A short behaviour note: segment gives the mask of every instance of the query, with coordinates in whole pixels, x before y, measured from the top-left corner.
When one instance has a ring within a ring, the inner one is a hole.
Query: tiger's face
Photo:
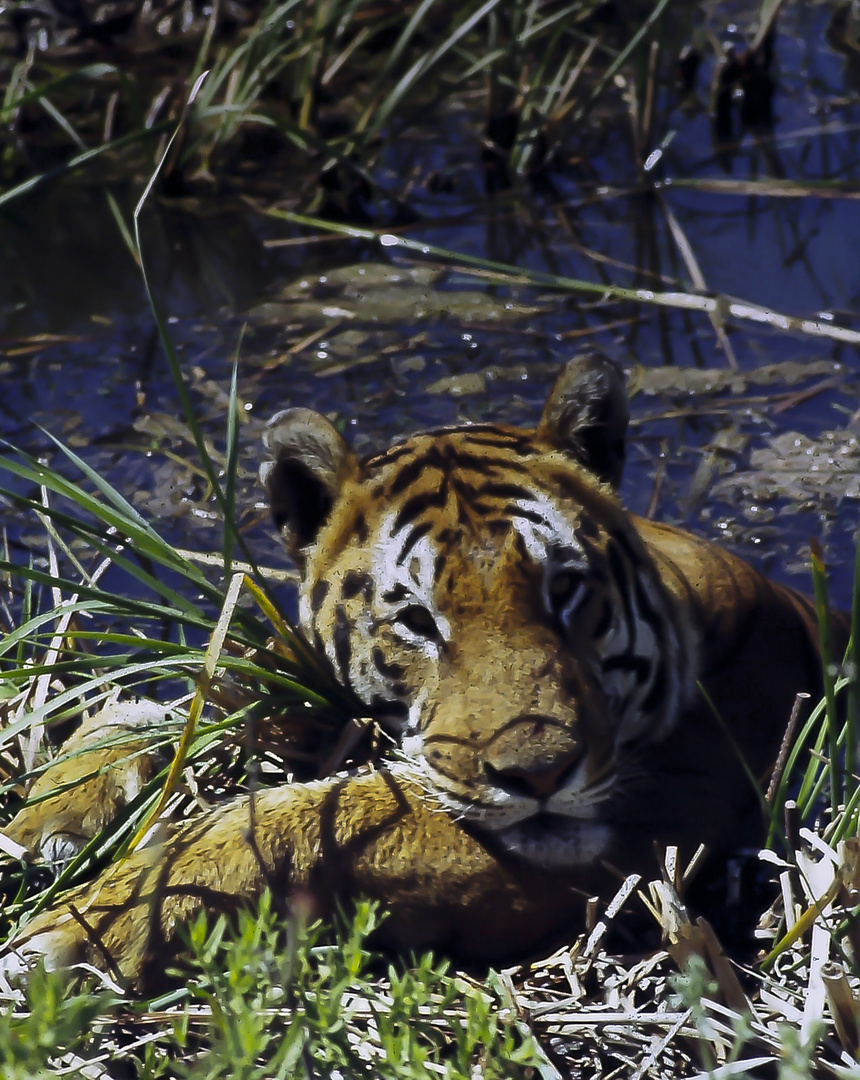
[[[662,739],[671,730],[687,693],[691,669],[681,620],[633,526],[603,479],[617,479],[621,461],[606,441],[627,419],[594,421],[611,397],[621,401],[614,369],[590,358],[565,371],[535,432],[489,425],[439,430],[414,436],[376,457],[360,462],[323,417],[296,409],[273,419],[266,444],[274,459],[262,470],[276,519],[302,568],[299,618],[312,643],[327,656],[339,680],[353,690],[383,724],[397,732],[412,775],[418,773],[447,809],[509,850],[543,865],[576,865],[597,859],[610,840],[600,812],[617,787],[619,761],[637,744]],[[565,413],[560,395],[573,402]]]

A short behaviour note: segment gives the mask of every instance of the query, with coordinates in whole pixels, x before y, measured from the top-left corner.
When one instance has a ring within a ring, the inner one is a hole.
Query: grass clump
[[[86,1077],[95,1062],[124,1060],[141,1080],[264,1080],[291,1076],[370,1077],[386,1080],[505,1078],[525,1080],[546,1060],[535,1042],[494,990],[448,974],[447,966],[426,955],[406,965],[384,967],[367,943],[380,918],[375,905],[361,904],[332,931],[284,914],[266,893],[256,913],[242,912],[230,929],[222,917],[209,927],[202,916],[188,928],[189,960],[182,973],[182,989],[153,1002],[131,1003],[112,994],[66,993],[64,977],[39,971],[31,982],[23,1008],[0,1015],[0,1063],[8,1080],[47,1074],[62,1066],[65,1075]]]
[[[0,640],[0,796],[8,817],[26,803],[23,784],[60,759],[58,749],[76,719],[119,697],[174,705],[178,714],[191,712],[196,724],[165,723],[156,738],[170,753],[179,742],[173,773],[157,775],[37,898],[45,876],[13,859],[0,866],[0,895],[7,897],[0,919],[7,926],[25,910],[46,905],[59,890],[93,872],[125,846],[169,795],[172,812],[182,813],[198,799],[218,798],[253,787],[263,769],[272,783],[340,767],[348,757],[336,749],[354,710],[280,613],[264,574],[253,561],[237,563],[235,552],[251,556],[234,531],[235,453],[227,446],[228,478],[208,461],[226,513],[221,558],[208,570],[166,542],[129,502],[68,449],[61,447],[56,469],[12,449],[0,457],[0,499],[43,524],[23,559],[17,549],[6,550],[0,564],[6,631]],[[105,733],[105,747],[127,738],[131,754],[140,735]],[[78,483],[64,475],[71,467],[83,474]],[[191,768],[184,778],[176,776],[182,764]],[[74,783],[87,779],[78,768]]]
[[[0,1008],[0,1072],[5,1080],[32,1080],[36,1077],[52,1075],[59,1064],[71,1065],[70,1077],[86,1075],[74,1066],[78,1050],[86,1048],[91,1027],[110,1007],[111,997],[104,994],[68,994],[65,979],[55,973],[46,973],[41,967],[33,973],[23,1008]]]
[[[257,171],[269,173],[278,154],[293,175],[299,162],[307,179],[302,205],[315,210],[356,210],[371,194],[397,203],[406,196],[400,187],[388,190],[376,172],[388,145],[469,97],[482,99],[470,122],[477,156],[482,146],[519,176],[539,170],[612,82],[613,74],[646,46],[645,35],[662,16],[668,0],[658,0],[647,17],[600,19],[598,0],[515,0],[389,2],[373,0],[275,0],[249,10],[241,26],[213,5],[208,22],[192,19],[185,30],[166,37],[140,25],[146,15],[136,12],[130,26],[104,26],[102,36],[126,46],[121,54],[94,46],[82,25],[76,48],[59,51],[48,33],[46,53],[34,48],[0,75],[7,89],[0,106],[0,120],[19,136],[0,154],[0,178],[22,194],[44,178],[102,159],[115,175],[150,171],[159,154],[159,140],[183,109],[188,90],[203,72],[209,72],[163,178],[166,192],[181,193],[189,183],[242,182],[255,158]],[[23,26],[34,18],[27,5],[11,0]],[[169,44],[171,56],[157,59]]]
[[[282,944],[284,920],[267,895],[257,915],[240,915],[236,936],[225,937],[223,920],[210,929],[199,919],[188,932],[193,957],[191,999],[211,1009],[207,1022],[208,1047],[186,1075],[196,1078],[220,1076],[224,1065],[241,1080],[293,1074],[307,1060],[321,1075],[372,1076],[381,1080],[441,1076],[466,1080],[475,1073],[485,1077],[525,1076],[525,1067],[541,1059],[536,1047],[491,992],[447,974],[447,966],[426,955],[404,967],[389,966],[382,981],[373,974],[382,968],[366,944],[380,917],[374,904],[358,904],[354,917],[327,939],[320,923],[305,927],[299,919],[288,919],[288,946]]]

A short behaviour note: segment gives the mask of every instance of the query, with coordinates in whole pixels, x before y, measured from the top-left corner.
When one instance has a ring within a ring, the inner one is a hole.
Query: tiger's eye
[[[554,575],[548,583],[547,590],[549,601],[555,611],[559,611],[564,608],[568,608],[572,610],[580,605],[588,595],[588,588],[586,580],[583,574],[576,570],[564,570]]]
[[[556,603],[561,603],[573,595],[583,580],[581,575],[570,572],[561,572],[551,579],[548,586],[548,594],[551,600]]]
[[[425,607],[416,604],[408,606],[398,613],[395,620],[416,635],[432,640],[439,640],[440,636],[435,620],[430,612]]]

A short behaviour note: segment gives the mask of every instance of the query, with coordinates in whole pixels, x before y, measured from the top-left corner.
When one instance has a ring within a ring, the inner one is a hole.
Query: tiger
[[[269,890],[286,906],[297,896],[320,916],[362,897],[380,902],[387,914],[378,933],[382,947],[414,951],[432,948],[464,961],[498,964],[538,955],[582,930],[587,898],[614,893],[621,874],[656,872],[659,851],[673,844],[685,858],[704,844],[713,853],[727,852],[760,821],[760,795],[748,777],[767,779],[798,694],[820,695],[822,674],[814,605],[715,543],[627,512],[619,500],[630,412],[623,376],[609,360],[588,354],[564,366],[533,430],[491,422],[442,427],[408,436],[381,453],[360,458],[326,416],[302,407],[281,411],[266,428],[261,476],[276,528],[300,572],[299,623],[309,644],[398,746],[381,767],[275,787],[236,798],[166,830],[158,842],[136,850],[23,927],[6,951],[6,971],[18,976],[41,958],[49,968],[94,964],[140,993],[160,986],[169,958],[182,950],[181,928],[199,912],[231,912]],[[835,651],[846,645],[848,619],[835,614],[830,632]]]

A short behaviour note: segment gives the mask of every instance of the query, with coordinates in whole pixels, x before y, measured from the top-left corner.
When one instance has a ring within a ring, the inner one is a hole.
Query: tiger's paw
[[[23,986],[40,961],[46,970],[53,971],[60,970],[67,966],[63,961],[67,954],[62,941],[62,936],[55,931],[48,930],[24,941],[10,946],[0,957],[0,977],[13,987]]]
[[[61,758],[37,777],[28,793],[28,802],[2,832],[14,845],[58,870],[78,854],[144,787],[160,767],[160,756],[154,744],[156,736],[163,731],[169,712],[168,707],[149,701],[117,701],[107,705],[85,721],[64,745]]]

